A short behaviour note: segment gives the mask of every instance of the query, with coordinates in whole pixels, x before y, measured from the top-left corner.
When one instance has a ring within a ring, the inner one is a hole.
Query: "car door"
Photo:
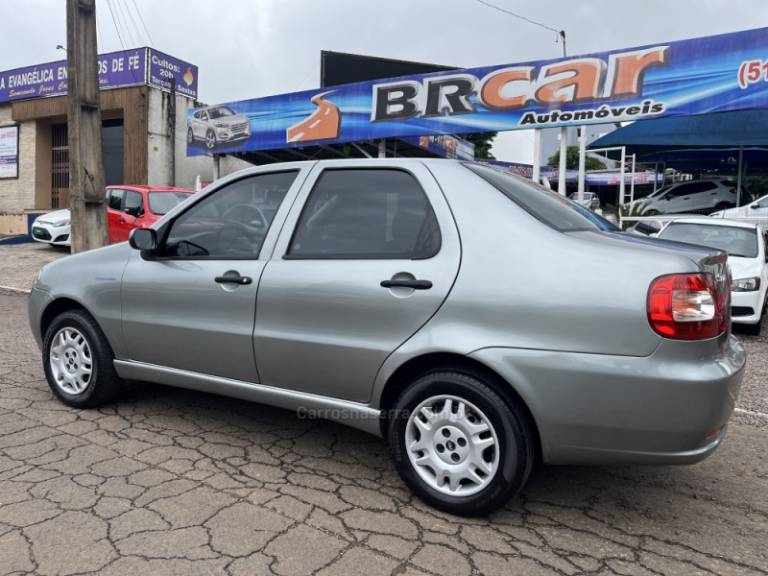
[[[137,252],[126,265],[122,285],[122,314],[123,332],[130,360],[250,382],[258,382],[252,339],[257,287],[265,262],[261,255],[263,250],[270,252],[287,209],[285,200],[298,185],[301,167],[253,174],[225,181],[161,225],[158,229],[161,245],[157,255],[147,259]]]
[[[423,164],[411,161],[406,163],[361,161],[340,166],[332,162],[318,163],[293,208],[260,283],[254,338],[254,346],[261,379],[267,385],[361,402],[369,401],[375,375],[386,358],[434,316],[449,292],[459,269],[460,249],[458,234],[448,206],[435,180]]]
[[[108,189],[107,196],[107,223],[108,239],[110,243],[118,242],[120,222],[122,215],[122,208],[125,191],[121,189],[113,189]]]
[[[144,211],[144,206],[142,194],[134,190],[123,190],[123,197],[122,208],[116,219],[116,225],[114,228],[114,234],[110,236],[110,242],[120,242],[127,241],[131,230],[136,227],[136,221]]]

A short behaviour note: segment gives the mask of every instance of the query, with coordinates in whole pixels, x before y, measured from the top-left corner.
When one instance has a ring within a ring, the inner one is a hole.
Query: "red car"
[[[107,186],[108,224],[109,243],[127,241],[132,229],[148,227],[177,205],[190,197],[195,192],[189,189],[160,186],[133,185]]]

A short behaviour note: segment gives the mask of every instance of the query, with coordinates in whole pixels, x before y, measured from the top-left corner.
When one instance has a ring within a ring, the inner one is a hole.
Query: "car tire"
[[[216,147],[217,142],[215,133],[212,129],[208,129],[206,133],[205,144],[207,149],[212,150]]]
[[[83,310],[70,310],[58,315],[50,324],[45,333],[43,343],[43,362],[46,379],[54,395],[66,405],[76,408],[91,408],[105,404],[115,399],[120,390],[122,383],[113,366],[114,355],[106,338],[92,316]]]
[[[404,390],[396,401],[388,432],[389,445],[395,465],[402,479],[419,498],[438,509],[457,515],[480,516],[499,508],[521,489],[529,477],[535,458],[533,435],[526,413],[516,403],[503,399],[488,383],[473,375],[451,371],[438,371],[424,374]],[[424,415],[431,412],[430,419]]]
[[[190,127],[187,132],[187,144],[190,145],[194,144],[194,134],[192,128]]]

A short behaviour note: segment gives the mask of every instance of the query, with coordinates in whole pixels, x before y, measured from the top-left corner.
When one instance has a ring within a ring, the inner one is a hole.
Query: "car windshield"
[[[209,115],[211,119],[215,119],[223,117],[235,115],[235,112],[229,108],[225,107],[214,108],[209,110]]]
[[[659,236],[660,238],[704,246],[719,249],[727,252],[729,256],[749,258],[757,258],[758,250],[756,229],[728,226],[686,223],[672,223],[665,228]]]
[[[614,225],[584,207],[524,178],[502,172],[496,169],[473,163],[465,163],[464,165],[493,186],[536,218],[548,225],[562,232],[590,230],[617,230]]]
[[[163,192],[149,192],[149,204],[151,212],[157,215],[163,215],[182,202],[190,197],[192,193],[165,191]]]

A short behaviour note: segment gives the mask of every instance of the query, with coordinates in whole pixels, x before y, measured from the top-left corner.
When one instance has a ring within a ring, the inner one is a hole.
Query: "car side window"
[[[184,212],[173,221],[164,242],[163,253],[165,257],[196,259],[257,259],[264,240],[277,211],[298,172],[293,170],[250,176],[228,184],[207,196]]]
[[[126,213],[135,216],[139,216],[143,211],[143,201],[141,193],[135,191],[127,190],[125,192],[122,210]]]
[[[435,215],[427,197],[416,178],[407,171],[396,169],[373,169],[327,169],[321,174],[309,195],[295,229],[286,258],[291,259],[426,259],[438,254],[441,243],[440,231]]]
[[[113,189],[108,191],[108,207],[111,209],[121,211],[124,193],[124,190]]]

